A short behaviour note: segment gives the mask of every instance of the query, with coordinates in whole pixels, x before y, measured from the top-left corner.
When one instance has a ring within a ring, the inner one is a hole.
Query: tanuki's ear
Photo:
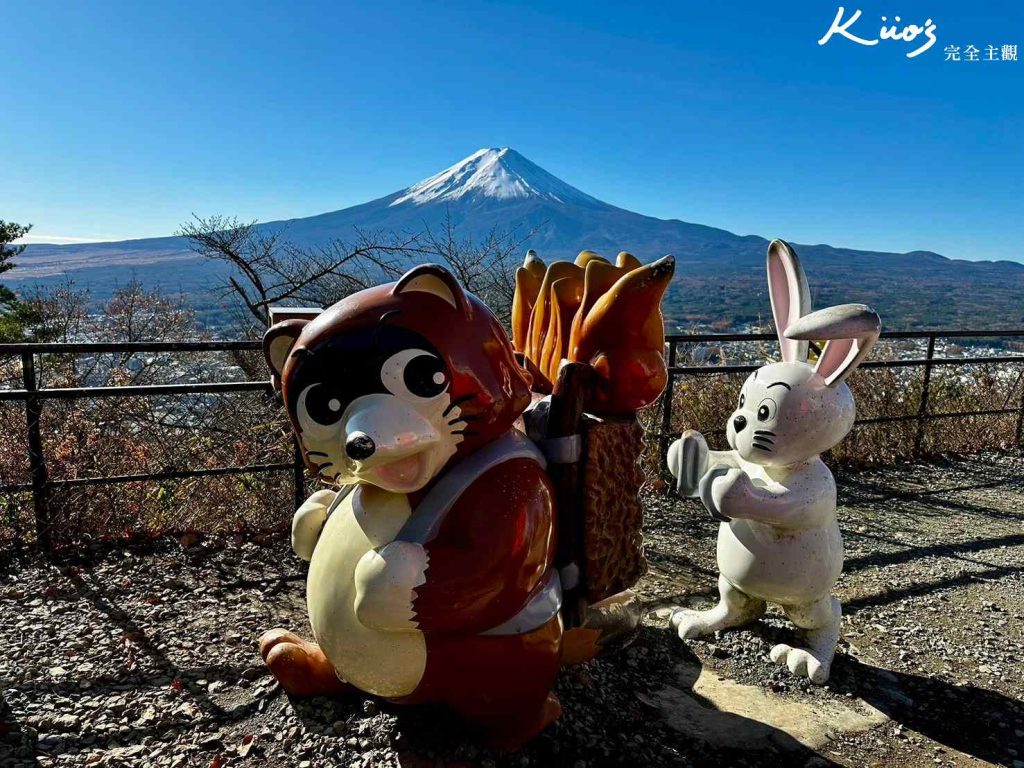
[[[408,292],[421,292],[433,295],[443,300],[469,319],[472,314],[471,306],[462,288],[452,274],[440,265],[432,264],[423,264],[415,267],[404,274],[398,281],[392,291],[393,296]]]
[[[301,332],[309,321],[304,319],[289,319],[276,324],[269,328],[263,336],[263,348],[266,360],[272,371],[272,378],[275,389],[281,389],[281,379],[285,363]]]

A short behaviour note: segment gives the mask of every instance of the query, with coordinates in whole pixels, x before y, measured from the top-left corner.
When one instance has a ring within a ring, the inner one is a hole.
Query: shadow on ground
[[[950,748],[983,760],[1003,765],[1012,765],[1016,757],[1009,749],[1024,755],[1024,738],[1017,736],[1024,721],[1024,704],[995,691],[977,687],[952,685],[939,679],[892,671],[869,665],[849,656],[842,656],[837,659],[832,686],[837,693],[849,693],[863,700],[897,723]]]
[[[759,766],[770,764],[828,766],[839,765],[785,731],[761,720],[717,708],[714,701],[694,688],[701,674],[701,663],[687,646],[659,628],[644,625],[631,647],[587,665],[563,669],[557,688],[564,707],[563,719],[515,756],[496,754],[482,748],[478,733],[474,738],[465,723],[442,706],[401,707],[382,702],[376,704],[395,718],[400,736],[393,743],[403,766],[433,766],[438,757],[450,753],[452,744],[469,742],[461,757],[474,763],[489,759],[503,765],[573,765],[579,760],[592,765],[706,765]],[[308,730],[324,724],[315,702],[291,702]],[[347,706],[358,707],[360,702],[352,701]]]
[[[0,587],[0,644],[10,650],[0,661],[0,751],[17,750],[19,759],[164,765],[293,765],[305,760],[317,765],[498,766],[762,766],[875,765],[890,768],[929,763],[939,754],[962,765],[975,759],[1010,765],[1024,756],[1021,654],[1024,641],[1024,459],[1009,458],[887,469],[842,478],[840,520],[847,546],[847,570],[838,588],[846,606],[845,641],[827,690],[796,680],[766,658],[772,643],[793,640],[792,628],[775,613],[758,625],[700,642],[683,642],[661,625],[645,624],[632,646],[613,656],[563,670],[556,685],[565,710],[561,721],[517,755],[491,754],[443,707],[401,708],[368,699],[290,701],[264,673],[254,644],[261,631],[279,625],[306,627],[302,574],[284,539],[257,543],[245,537],[214,537],[191,545],[164,538],[143,554],[118,546],[77,570],[29,559],[5,572]],[[715,529],[702,508],[660,497],[648,497],[646,534],[651,570],[638,589],[648,604],[685,603],[707,606],[715,597]]]

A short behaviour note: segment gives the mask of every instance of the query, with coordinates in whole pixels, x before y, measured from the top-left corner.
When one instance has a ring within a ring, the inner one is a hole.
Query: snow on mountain
[[[605,204],[562,181],[530,161],[514,150],[505,148],[483,148],[448,168],[402,191],[389,206],[394,207],[407,204],[420,205],[461,200],[487,198],[503,201],[532,199],[602,208]]]

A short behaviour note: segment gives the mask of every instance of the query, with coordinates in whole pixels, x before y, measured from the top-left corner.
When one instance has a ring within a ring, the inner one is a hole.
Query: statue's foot
[[[504,751],[516,751],[533,739],[561,716],[562,708],[559,700],[554,693],[549,693],[539,709],[532,715],[522,719],[514,718],[509,718],[503,721],[501,725],[490,728],[488,732],[488,742],[493,748]]]
[[[794,648],[786,644],[778,644],[770,651],[770,657],[774,663],[787,666],[794,675],[805,676],[813,683],[817,685],[822,685],[827,682],[830,674],[831,660],[831,654],[827,657],[816,655],[811,649]]]
[[[838,599],[826,596],[812,603],[794,606],[785,606],[786,613],[795,624],[805,631],[807,648],[794,648],[786,644],[776,645],[769,654],[774,663],[787,666],[793,674],[806,677],[814,684],[821,685],[827,682],[841,628],[841,605]]]
[[[731,584],[725,577],[720,575],[718,584],[720,597],[719,603],[713,608],[703,611],[696,611],[679,607],[674,610],[670,619],[670,627],[676,629],[681,639],[693,639],[711,634],[718,631],[744,625],[754,621],[764,615],[767,606],[764,600],[747,595]]]
[[[352,693],[354,689],[339,679],[333,667],[317,644],[302,639],[292,632],[279,628],[264,633],[259,640],[261,656],[274,676],[289,695],[300,698],[319,696],[342,696]]]
[[[600,653],[614,652],[628,646],[636,637],[642,614],[642,605],[638,596],[630,590],[626,590],[585,607],[583,625],[564,631],[562,637],[562,665],[567,666],[589,661]]]
[[[677,608],[673,613],[670,619],[670,626],[675,628],[681,639],[694,639],[708,635],[727,627],[726,623],[718,610],[697,611],[688,609]]]

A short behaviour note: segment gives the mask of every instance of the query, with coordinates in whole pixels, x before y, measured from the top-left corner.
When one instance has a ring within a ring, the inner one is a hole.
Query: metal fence
[[[304,464],[296,445],[293,461],[237,466],[65,479],[49,479],[40,426],[45,401],[82,398],[154,397],[167,395],[242,392],[273,393],[270,381],[254,381],[63,388],[40,388],[37,383],[37,360],[46,355],[60,355],[252,351],[262,349],[259,341],[217,341],[213,342],[159,342],[59,344],[0,344],[0,359],[20,357],[22,364],[22,388],[0,390],[0,402],[16,401],[25,403],[28,463],[31,482],[0,485],[0,492],[31,492],[37,542],[43,550],[51,546],[48,500],[52,492],[74,486],[103,485],[223,475],[286,471],[292,473],[296,507],[301,504],[305,496]],[[930,331],[884,333],[883,340],[926,340],[927,350],[923,358],[866,361],[861,369],[923,367],[923,377],[918,408],[914,414],[858,419],[857,425],[917,421],[915,453],[920,451],[924,426],[928,420],[1017,414],[1016,441],[1020,443],[1024,421],[1024,396],[1011,407],[966,411],[933,413],[928,406],[932,372],[936,367],[1010,363],[1024,364],[1024,354],[963,357],[935,357],[937,339],[1024,339],[1024,330],[977,331],[971,330],[940,330]],[[678,381],[683,378],[751,372],[760,366],[756,364],[727,365],[679,364],[678,345],[776,341],[774,334],[676,334],[666,337],[669,377],[661,408],[659,434],[650,436],[658,440],[663,460],[669,441],[676,436],[672,431],[672,398]]]
[[[44,401],[118,397],[153,397],[171,395],[216,394],[242,392],[257,392],[272,395],[274,391],[270,381],[241,381],[202,383],[141,385],[105,387],[46,388],[37,387],[37,356],[50,355],[119,354],[173,352],[218,352],[263,350],[260,341],[215,341],[199,342],[70,343],[0,344],[0,358],[20,357],[22,362],[22,389],[0,390],[0,402],[24,401],[27,432],[27,449],[31,482],[0,485],[0,492],[31,492],[37,541],[41,549],[51,548],[51,524],[48,501],[51,491],[77,486],[106,485],[145,481],[155,481],[281,471],[292,472],[296,507],[305,499],[305,470],[300,451],[295,444],[293,461],[241,466],[228,466],[190,470],[175,469],[161,472],[64,479],[49,479],[40,426]]]
[[[856,419],[855,426],[901,422],[917,422],[913,452],[920,455],[925,424],[930,420],[1016,414],[1016,444],[1020,444],[1024,427],[1024,393],[1013,407],[964,411],[932,412],[929,407],[932,372],[936,367],[981,364],[1024,364],[1024,355],[1009,355],[946,357],[935,357],[936,342],[940,339],[1024,339],[1024,330],[936,330],[891,332],[882,333],[881,340],[925,340],[927,345],[924,358],[881,360],[866,360],[859,369],[900,368],[923,368],[923,376],[917,413]],[[678,346],[682,343],[776,342],[778,337],[773,333],[754,334],[672,334],[666,336],[668,371],[668,382],[661,402],[660,433],[651,436],[659,441],[661,457],[663,461],[669,444],[679,434],[672,431],[672,403],[677,380],[685,377],[748,373],[760,368],[760,364],[724,365],[678,365]]]

